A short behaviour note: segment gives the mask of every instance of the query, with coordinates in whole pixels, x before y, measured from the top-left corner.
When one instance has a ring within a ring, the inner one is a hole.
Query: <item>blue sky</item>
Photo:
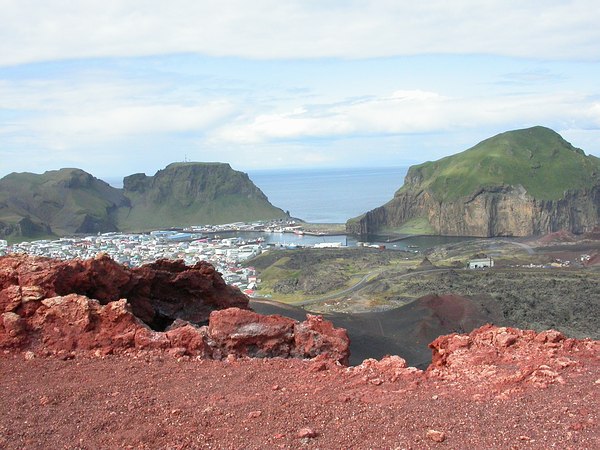
[[[396,166],[431,160],[461,151],[498,132],[537,125],[549,126],[586,152],[600,156],[600,10],[594,0],[558,1],[468,0],[415,2],[403,1],[154,1],[0,1],[0,176],[15,171],[41,172],[62,167],[79,167],[99,177],[114,177],[142,171],[151,174],[173,161],[225,161],[240,170],[319,167]]]

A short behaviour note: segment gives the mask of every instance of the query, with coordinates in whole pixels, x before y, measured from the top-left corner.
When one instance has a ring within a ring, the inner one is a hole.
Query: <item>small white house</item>
[[[491,257],[487,258],[475,259],[469,261],[468,266],[469,269],[474,269],[483,268],[490,267],[488,268],[494,267],[494,263],[493,259]]]
[[[1,240],[0,238],[0,248],[2,248],[7,247],[8,243],[6,240]]]

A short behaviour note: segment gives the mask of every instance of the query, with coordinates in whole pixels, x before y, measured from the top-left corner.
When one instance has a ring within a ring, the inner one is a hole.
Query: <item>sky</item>
[[[236,170],[403,166],[443,157],[466,149],[497,133],[538,125],[548,126],[585,151],[600,157],[600,11],[595,0],[451,0],[406,1],[314,0],[293,1],[197,0],[78,0],[0,0],[0,177],[12,172],[40,172],[66,167],[79,167],[102,179],[140,172],[151,174],[175,161],[226,161]]]

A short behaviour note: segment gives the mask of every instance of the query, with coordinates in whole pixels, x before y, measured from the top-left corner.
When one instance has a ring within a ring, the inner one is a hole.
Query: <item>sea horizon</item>
[[[292,217],[298,218],[310,223],[344,223],[349,219],[382,205],[392,199],[394,194],[402,185],[409,166],[393,166],[395,167],[335,168],[291,169],[268,169],[250,170],[246,172],[255,185],[265,194],[273,205],[289,212]],[[103,180],[112,186],[118,188],[123,188],[123,177],[104,177]]]

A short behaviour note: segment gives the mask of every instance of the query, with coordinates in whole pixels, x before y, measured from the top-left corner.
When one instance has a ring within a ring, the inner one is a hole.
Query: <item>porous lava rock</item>
[[[0,317],[0,349],[27,351],[40,355],[54,355],[71,357],[77,354],[87,354],[93,352],[98,355],[122,353],[131,350],[162,350],[185,345],[191,354],[204,354],[204,345],[197,343],[201,340],[201,330],[187,325],[194,330],[193,337],[188,337],[190,330],[186,327],[179,328],[168,333],[154,331],[132,314],[130,306],[125,299],[110,302],[104,306],[97,301],[77,294],[41,299],[34,311],[22,316],[14,312],[4,312]]]
[[[254,312],[235,308],[212,312],[207,331],[218,347],[218,351],[228,354],[243,356],[270,357],[283,355],[290,356],[293,346],[294,320],[277,315],[263,316]]]
[[[26,351],[41,355],[56,355],[70,357],[82,354],[106,355],[142,351],[167,351],[177,356],[195,356],[208,359],[223,359],[229,357],[257,357],[312,358],[319,355],[347,365],[349,354],[349,340],[345,330],[333,328],[333,324],[310,314],[304,323],[277,315],[263,316],[247,309],[247,298],[236,289],[226,285],[218,273],[207,263],[189,267],[180,262],[162,261],[131,270],[121,266],[105,256],[93,260],[64,262],[42,258],[15,256],[0,259],[0,348],[10,351]],[[157,316],[169,326],[153,329],[149,326],[157,323]],[[198,326],[198,322],[209,322],[208,326]],[[129,294],[131,298],[118,298],[122,294]],[[141,311],[141,319],[135,312]],[[91,298],[81,293],[96,296]]]
[[[104,305],[126,297],[134,315],[154,329],[162,331],[177,318],[196,324],[206,324],[211,311],[230,307],[248,308],[248,298],[236,288],[227,285],[213,266],[206,262],[200,262],[190,268],[181,261],[162,260],[136,268],[130,269],[117,263],[105,254],[92,259],[64,261],[21,255],[13,255],[0,258],[0,312],[14,312],[26,316],[33,313],[42,299],[71,294],[79,294],[95,300]]]
[[[297,322],[294,326],[294,356],[304,358],[312,358],[318,355],[325,355],[334,360],[338,361],[344,365],[348,365],[349,355],[349,345],[350,341],[346,330],[342,328],[335,328],[331,322],[323,319],[322,316],[307,314],[307,320],[303,322]]]
[[[334,328],[332,323],[319,316],[307,314],[307,321],[300,322],[278,315],[263,316],[254,312],[237,308],[230,308],[213,312],[210,317],[208,333],[213,342],[217,345],[219,352],[239,356],[262,357],[276,357],[312,358],[322,355],[347,366],[349,357],[349,340],[346,330],[338,328]]]
[[[455,382],[465,382],[496,393],[518,388],[522,385],[533,385],[544,389],[552,384],[564,382],[561,373],[565,368],[580,368],[585,360],[593,360],[597,364],[600,353],[600,341],[588,339],[579,340],[565,337],[562,333],[554,330],[548,330],[538,333],[531,330],[486,325],[467,334],[453,334],[439,337],[429,345],[432,350],[432,363],[427,371],[427,375],[432,378]]]

